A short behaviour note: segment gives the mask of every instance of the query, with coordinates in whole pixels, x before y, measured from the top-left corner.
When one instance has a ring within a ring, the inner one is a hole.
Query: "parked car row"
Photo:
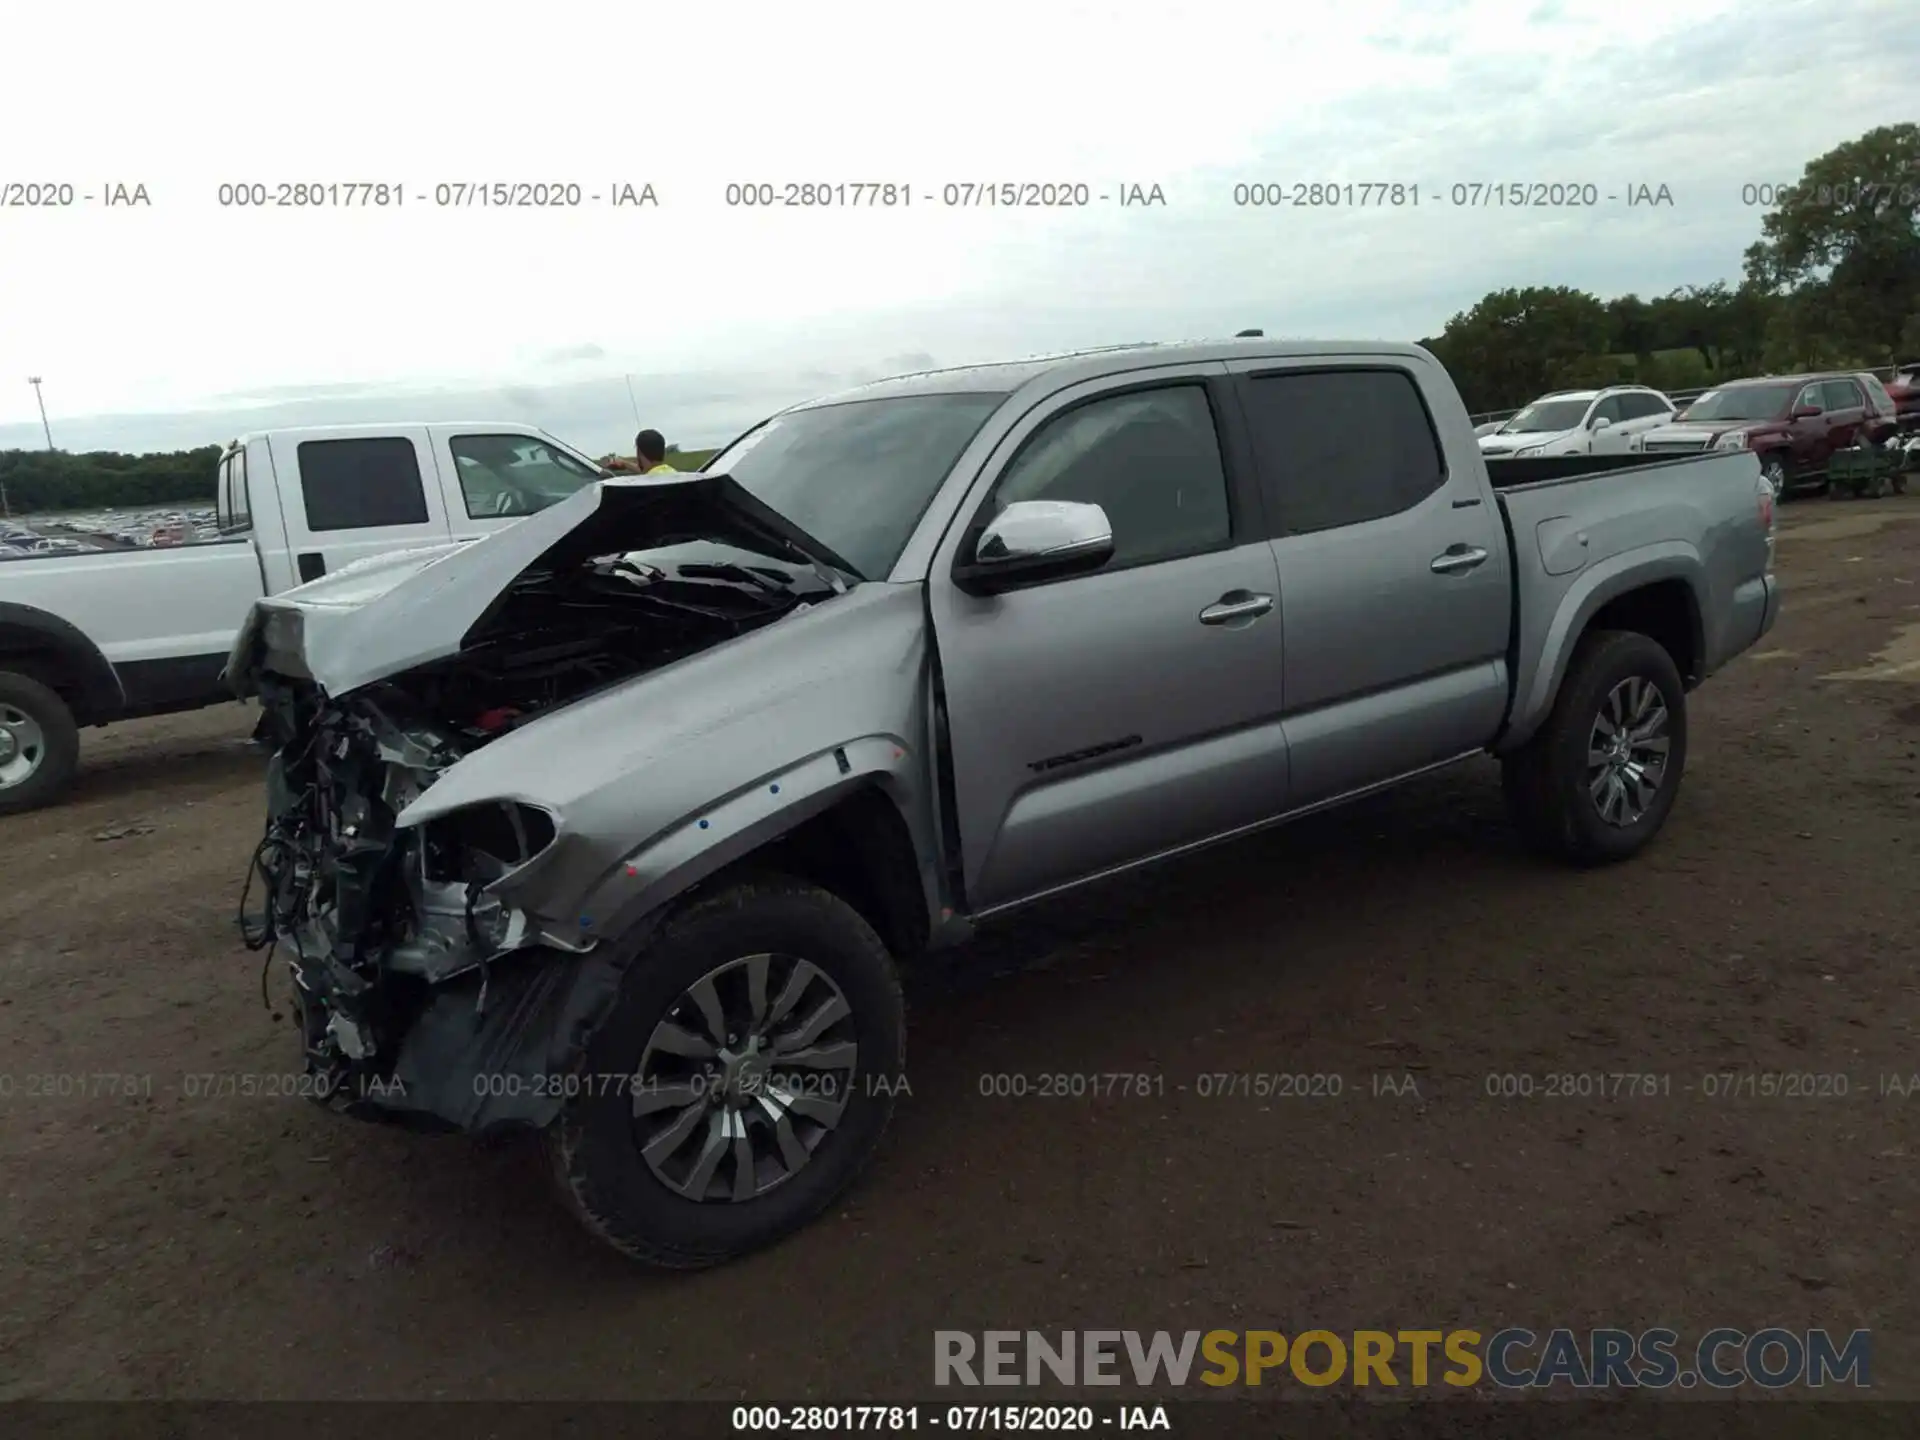
[[[1482,423],[1475,431],[1482,454],[1490,458],[1623,453],[1682,455],[1711,450],[1745,450],[1754,454],[1777,497],[1824,486],[1832,455],[1858,445],[1881,446],[1904,431],[1920,431],[1920,364],[1900,369],[1891,385],[1866,372],[1836,372],[1764,377],[1728,382],[1680,406],[1663,393],[1639,385],[1553,392],[1540,397],[1504,421]]]
[[[0,560],[206,543],[220,539],[213,511],[173,511],[136,513],[106,512],[42,521],[38,530],[0,521]]]
[[[78,540],[66,537],[47,536],[33,530],[11,526],[0,526],[0,559],[28,558],[36,556],[69,554],[84,551],[91,547]]]
[[[1899,433],[1895,402],[1878,377],[1864,371],[1764,377],[1728,383],[1700,397],[1667,424],[1641,435],[1634,448],[1651,455],[1683,455],[1709,450],[1749,451],[1758,458],[1763,474],[1778,496],[1824,487],[1833,454],[1859,445],[1880,446]]]

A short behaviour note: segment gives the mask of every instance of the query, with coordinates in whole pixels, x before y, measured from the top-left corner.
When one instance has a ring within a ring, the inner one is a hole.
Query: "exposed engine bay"
[[[802,558],[775,559],[728,544],[704,541],[666,549],[579,557],[558,548],[514,579],[463,638],[457,653],[334,697],[313,680],[256,667],[250,683],[263,709],[263,737],[272,746],[266,827],[250,869],[240,919],[247,945],[288,962],[306,1062],[317,1092],[343,1107],[471,1129],[510,1123],[543,1124],[565,1096],[536,1094],[536,1079],[508,1093],[489,1093],[484,1077],[497,1074],[550,1075],[565,1065],[619,977],[580,946],[560,946],[512,898],[512,880],[556,842],[556,818],[534,805],[508,801],[466,807],[416,826],[397,823],[408,807],[465,757],[566,707],[792,615],[846,588],[840,577]]]

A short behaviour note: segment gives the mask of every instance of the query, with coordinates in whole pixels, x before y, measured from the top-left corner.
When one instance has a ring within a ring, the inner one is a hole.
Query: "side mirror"
[[[1791,412],[1791,419],[1797,419],[1819,418],[1824,412],[1819,406],[1809,405],[1796,405]]]
[[[1113,556],[1114,546],[1111,526],[1103,509],[1097,504],[1057,501],[1023,501],[1010,504],[987,524],[968,554],[954,567],[954,582],[967,593],[987,595],[1043,580],[1061,578],[1098,569]]]
[[[1604,416],[1598,416],[1590,423],[1590,428],[1596,432],[1610,427],[1613,423],[1612,418]]]

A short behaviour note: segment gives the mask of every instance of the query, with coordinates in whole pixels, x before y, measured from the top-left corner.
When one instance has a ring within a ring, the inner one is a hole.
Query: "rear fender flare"
[[[1705,570],[1697,550],[1686,541],[1668,541],[1631,550],[1598,564],[1580,575],[1561,601],[1540,648],[1543,662],[1535,667],[1531,684],[1523,694],[1517,694],[1511,723],[1497,746],[1498,753],[1507,753],[1529,741],[1551,711],[1577,643],[1595,614],[1613,599],[1647,585],[1677,579],[1685,582],[1693,601],[1691,620],[1699,653],[1705,655],[1704,638],[1700,633],[1701,595],[1705,585]]]

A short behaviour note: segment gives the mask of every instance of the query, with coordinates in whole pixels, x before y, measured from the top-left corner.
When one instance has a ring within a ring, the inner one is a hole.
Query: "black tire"
[[[890,1118],[904,1063],[904,1004],[894,963],[874,930],[846,902],[818,887],[777,876],[749,879],[694,901],[664,924],[631,962],[612,1012],[589,1043],[584,1071],[593,1076],[631,1076],[637,1071],[651,1032],[690,986],[725,962],[764,952],[802,957],[827,974],[850,1006],[859,1063],[842,1118],[791,1176],[753,1199],[694,1201],[670,1188],[650,1168],[637,1143],[632,1095],[621,1086],[595,1086],[570,1104],[548,1132],[550,1154],[564,1194],[587,1229],[626,1255],[655,1267],[684,1270],[708,1267],[771,1244],[803,1226],[826,1209],[867,1166]]]
[[[1667,650],[1645,634],[1625,631],[1597,631],[1584,636],[1575,651],[1548,719],[1526,745],[1503,760],[1503,788],[1515,825],[1534,848],[1554,858],[1581,866],[1612,863],[1635,855],[1660,831],[1673,807],[1683,777],[1687,750],[1686,693],[1679,672]],[[1604,817],[1589,788],[1588,744],[1597,718],[1615,688],[1635,678],[1654,687],[1668,714],[1666,766],[1643,813],[1632,824],[1615,824]]]
[[[0,742],[0,751],[32,760],[30,768],[15,781],[9,782],[4,775],[12,761],[0,761],[0,814],[20,813],[48,805],[66,789],[77,769],[79,750],[78,729],[71,710],[59,695],[40,681],[16,672],[0,671],[0,727],[7,727],[8,716],[22,717],[27,723],[17,729],[8,727],[8,737]],[[24,742],[16,738],[28,734],[34,738]]]

